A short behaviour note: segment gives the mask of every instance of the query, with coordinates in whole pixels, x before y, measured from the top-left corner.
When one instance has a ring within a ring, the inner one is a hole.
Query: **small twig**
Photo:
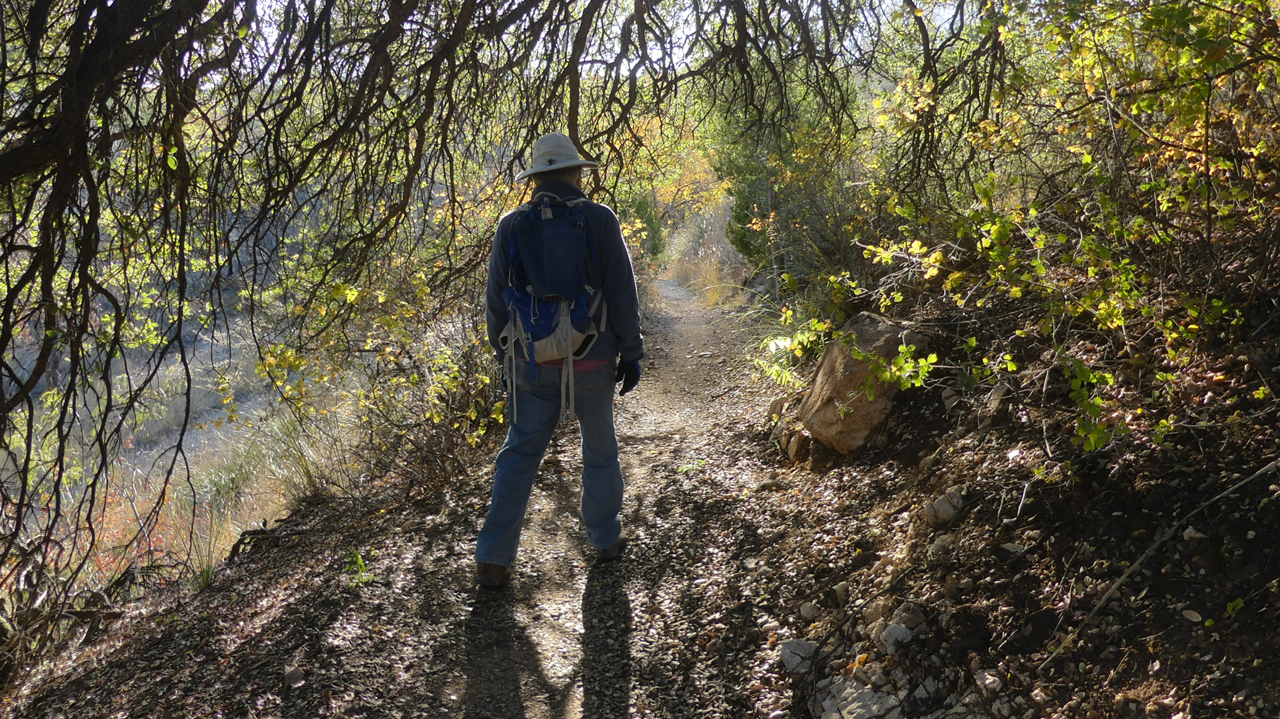
[[[1065,641],[1059,643],[1059,645],[1043,663],[1037,667],[1037,672],[1041,672],[1064,648],[1075,641],[1082,627],[1086,625],[1110,599],[1133,572],[1137,570],[1148,557],[1188,521],[1206,507],[1231,494],[1250,482],[1273,471],[1280,466],[1280,459],[1276,459],[1249,477],[1240,481],[1206,501],[1177,521],[1167,530],[1118,578],[1098,601],[1086,619],[1074,629]]]
[[[1211,684],[1215,682],[1230,678],[1237,677],[1242,674],[1248,673],[1272,666],[1280,663],[1280,658],[1273,658],[1269,660],[1260,661],[1259,663],[1237,669],[1228,674],[1224,674],[1217,677],[1208,679],[1207,683]]]
[[[236,558],[246,544],[261,539],[280,539],[304,534],[304,531],[298,530],[280,531],[268,529],[253,529],[243,531],[231,548],[226,561],[230,561]]]
[[[1258,337],[1265,328],[1278,318],[1280,318],[1280,307],[1276,307],[1278,308],[1261,324],[1250,334],[1249,341],[1252,341]]]
[[[117,609],[109,608],[105,609],[79,610],[63,610],[59,618],[66,619],[74,619],[83,622],[88,622],[96,619],[111,620],[117,619],[123,616],[123,612]]]
[[[1025,503],[1031,482],[1027,480],[1024,485],[1017,511],[1015,514],[1015,519],[1020,517],[1023,508]]]
[[[1121,671],[1126,664],[1131,653],[1131,649],[1126,648],[1124,653],[1120,660],[1110,673],[1104,683],[1104,686],[1111,687],[1112,681],[1117,673]]]

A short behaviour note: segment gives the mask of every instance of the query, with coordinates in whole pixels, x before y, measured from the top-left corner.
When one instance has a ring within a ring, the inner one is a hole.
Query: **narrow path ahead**
[[[452,688],[466,698],[467,716],[588,717],[623,717],[644,714],[646,688],[637,671],[677,620],[666,592],[693,582],[696,595],[707,577],[691,577],[676,559],[691,548],[671,545],[689,539],[671,528],[690,529],[687,518],[674,515],[686,482],[695,482],[713,456],[705,445],[713,422],[730,402],[724,399],[742,379],[732,375],[733,355],[743,342],[733,317],[703,307],[692,293],[675,283],[663,281],[646,327],[646,357],[643,380],[637,391],[618,401],[617,424],[627,485],[623,527],[630,543],[625,561],[596,567],[577,516],[581,458],[576,423],[565,420],[537,478],[511,588],[504,594],[479,594],[468,623],[486,628],[470,632],[467,679]],[[713,454],[722,459],[722,446]]]

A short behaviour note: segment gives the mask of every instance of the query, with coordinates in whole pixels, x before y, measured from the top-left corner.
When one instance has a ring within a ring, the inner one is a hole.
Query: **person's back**
[[[486,588],[504,587],[517,552],[522,524],[534,477],[564,406],[576,415],[583,435],[582,518],[601,561],[619,557],[622,546],[620,515],[623,487],[613,420],[613,385],[623,381],[622,395],[638,384],[643,347],[634,274],[616,215],[607,207],[590,202],[580,188],[582,170],[597,164],[580,158],[570,138],[553,132],[535,142],[531,166],[516,179],[530,178],[535,190],[529,203],[501,218],[491,251],[486,302],[489,341],[496,353],[508,393],[510,426],[506,442],[498,454],[489,514],[477,540],[477,583]]]

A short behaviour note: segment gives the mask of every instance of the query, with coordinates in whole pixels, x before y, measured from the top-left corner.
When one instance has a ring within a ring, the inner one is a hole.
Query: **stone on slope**
[[[802,392],[792,394],[777,398],[772,401],[766,415],[766,421],[770,423],[777,423],[786,415],[788,411],[794,408],[797,404],[806,394]]]
[[[890,612],[893,607],[893,601],[886,597],[882,597],[871,602],[863,611],[863,619],[868,625],[872,624]]]
[[[963,486],[958,485],[950,488],[941,496],[926,504],[922,511],[922,516],[931,527],[940,527],[949,524],[964,506]]]
[[[843,454],[849,454],[860,449],[888,415],[898,386],[879,383],[873,372],[873,363],[855,358],[853,352],[841,342],[830,342],[825,349],[811,389],[797,409],[798,417],[812,437]],[[928,339],[884,317],[864,312],[848,322],[841,331],[854,337],[853,344],[860,352],[890,360],[898,355],[900,344],[914,345],[920,351],[926,344]],[[864,381],[873,387],[872,397],[863,389]]]
[[[819,702],[824,711],[823,715],[824,719],[876,719],[892,715],[900,703],[894,695],[863,687],[848,678],[840,677],[830,685],[828,690],[820,694]]]
[[[806,672],[810,669],[813,657],[817,650],[817,644],[813,642],[799,639],[795,639],[782,643],[780,651],[782,661],[788,672],[799,674]]]
[[[893,623],[889,623],[884,629],[880,635],[878,641],[880,648],[887,654],[894,654],[911,641],[913,636],[911,630],[901,624]]]
[[[979,670],[974,676],[976,683],[983,692],[989,695],[993,695],[1003,689],[1003,682],[997,671],[991,670]]]
[[[895,623],[900,624],[908,629],[914,629],[925,621],[925,616],[920,608],[915,603],[907,602],[899,606],[893,615]]]
[[[927,551],[928,557],[936,559],[946,557],[950,555],[956,546],[956,538],[954,534],[947,533],[938,536]]]
[[[808,458],[810,437],[802,430],[794,433],[789,437],[785,450],[788,458],[795,463],[799,463]]]

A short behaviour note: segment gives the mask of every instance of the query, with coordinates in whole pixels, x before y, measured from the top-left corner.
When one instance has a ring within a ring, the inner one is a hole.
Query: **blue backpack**
[[[572,413],[574,409],[573,360],[585,357],[604,328],[607,310],[600,287],[600,274],[588,225],[580,209],[585,198],[572,198],[566,201],[545,191],[518,208],[509,235],[508,287],[502,291],[510,318],[499,336],[514,424],[517,413],[515,402],[515,345],[519,345],[528,361],[531,378],[537,380],[537,363],[562,359],[561,388],[563,407]],[[601,318],[598,328],[593,319],[598,310]]]

